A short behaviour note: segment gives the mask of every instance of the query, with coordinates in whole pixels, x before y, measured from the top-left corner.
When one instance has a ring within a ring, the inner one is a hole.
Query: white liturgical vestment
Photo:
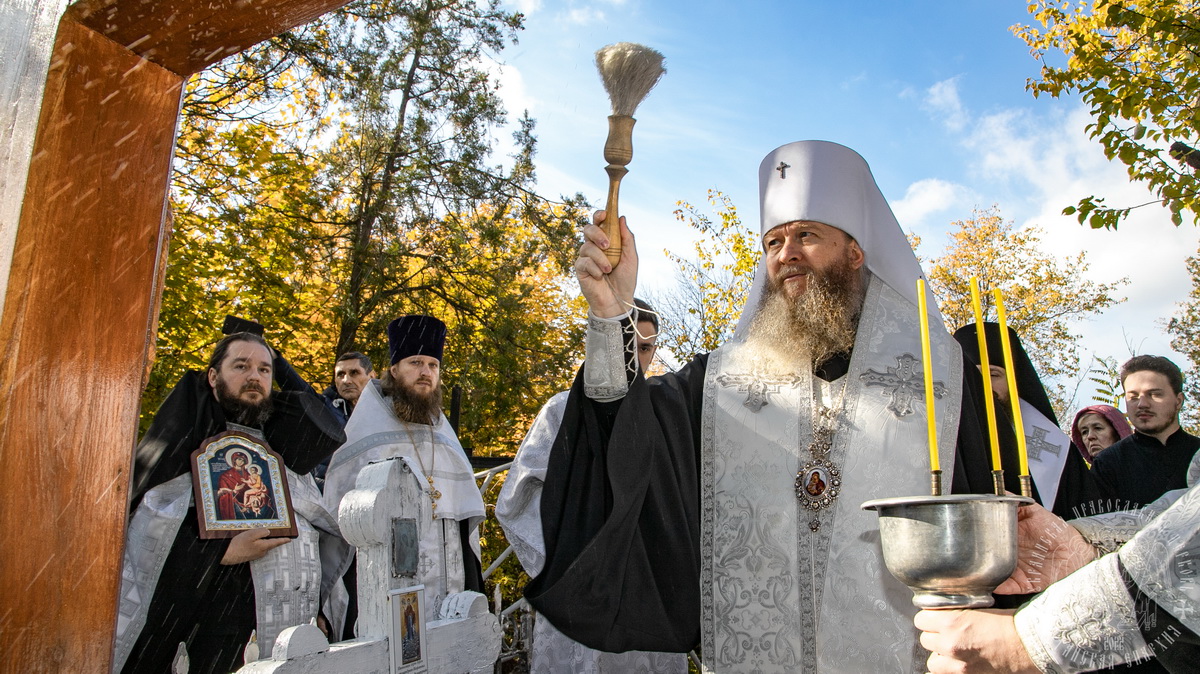
[[[916,307],[874,277],[869,287],[848,374],[826,385],[815,379],[807,366],[786,372],[764,370],[744,344],[734,341],[711,354],[706,378],[701,451],[701,544],[702,640],[706,666],[717,672],[924,672],[924,657],[912,625],[912,592],[889,574],[883,564],[876,513],[859,508],[872,498],[928,494],[929,463],[923,379]],[[935,332],[933,347],[935,389],[938,393],[939,457],[946,475],[953,470],[961,394],[962,358],[957,344],[943,331]],[[825,406],[834,410],[832,443],[823,464],[810,448],[814,433],[814,399],[826,386]]]
[[[517,453],[496,503],[496,515],[527,574],[532,578],[540,573],[544,565],[545,551],[540,510],[541,494],[552,447],[561,423],[569,392],[565,391],[554,395],[542,408],[527,433]],[[575,674],[601,674],[605,673],[652,674],[687,673],[686,654],[634,651],[622,653],[610,653],[594,650],[569,638],[558,630],[547,620],[539,616],[534,621],[530,668],[531,674],[554,674],[558,672],[571,672]]]
[[[1069,522],[1090,542],[1106,555],[1051,586],[1015,615],[1016,628],[1031,658],[1041,671],[1056,674],[1083,672],[1137,662],[1170,650],[1181,633],[1175,626],[1163,629],[1148,643],[1139,625],[1136,602],[1119,571],[1122,566],[1140,593],[1166,611],[1193,633],[1200,633],[1200,453],[1188,468],[1187,489],[1171,491],[1140,510],[1108,513]]]
[[[477,525],[484,519],[484,506],[468,460],[453,430],[443,414],[434,426],[400,422],[374,382],[365,387],[345,430],[347,442],[334,453],[327,472],[324,496],[329,510],[337,514],[344,495],[353,489],[359,473],[368,464],[396,457],[402,458],[409,466],[423,489],[428,486],[427,475],[432,474],[433,487],[440,495],[436,501],[435,517],[420,517],[418,524],[419,546],[418,579],[425,585],[427,620],[437,620],[440,603],[450,593],[463,591],[465,574],[458,520],[465,520],[472,530],[471,539],[474,556],[479,557]]]

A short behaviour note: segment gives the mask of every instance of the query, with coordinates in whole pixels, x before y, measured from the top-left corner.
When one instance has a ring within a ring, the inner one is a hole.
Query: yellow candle
[[[993,290],[996,305],[1008,386],[1011,405],[1014,429],[1017,441],[1020,470],[1020,476],[1029,476],[1027,446],[1020,406],[1020,401],[1015,376],[1010,339],[1007,328],[1006,317],[1001,290],[997,288]]]
[[[971,277],[970,281],[972,301],[977,335],[977,340],[980,357],[980,365],[984,384],[985,398],[986,419],[990,445],[993,470],[1001,470],[1002,466],[996,421],[996,417],[990,369],[990,363],[984,327],[984,317],[981,303],[978,277]]]
[[[924,375],[925,394],[927,410],[927,424],[931,471],[940,471],[937,436],[932,363],[931,355],[930,332],[927,309],[926,292],[924,279],[917,278],[917,291],[920,320],[920,334]]]

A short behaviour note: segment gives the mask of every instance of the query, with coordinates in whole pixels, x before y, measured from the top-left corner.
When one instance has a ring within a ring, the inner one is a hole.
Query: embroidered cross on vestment
[[[1026,435],[1028,459],[1034,461],[1040,462],[1042,452],[1046,451],[1053,454],[1057,457],[1060,453],[1062,448],[1046,440],[1047,429],[1034,427],[1031,435]]]
[[[724,387],[734,387],[739,392],[747,393],[747,398],[742,404],[756,414],[769,403],[770,394],[778,393],[783,386],[795,386],[801,381],[800,377],[794,374],[773,377],[756,371],[748,373],[726,373],[719,375],[716,379],[717,383]]]
[[[911,354],[906,353],[897,357],[897,367],[887,367],[883,373],[870,369],[859,376],[866,386],[884,387],[883,393],[891,397],[887,408],[899,419],[911,414],[915,411],[913,406],[914,398],[923,397],[925,392],[921,362]],[[934,382],[934,393],[937,398],[944,397],[947,390],[943,382]]]

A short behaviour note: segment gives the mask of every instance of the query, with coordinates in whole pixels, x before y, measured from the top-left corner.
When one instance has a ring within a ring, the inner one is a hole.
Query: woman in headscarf
[[[1130,435],[1132,430],[1125,416],[1116,407],[1101,404],[1082,408],[1075,416],[1071,431],[1072,441],[1082,454],[1086,461],[1090,464],[1098,453],[1120,440]]]

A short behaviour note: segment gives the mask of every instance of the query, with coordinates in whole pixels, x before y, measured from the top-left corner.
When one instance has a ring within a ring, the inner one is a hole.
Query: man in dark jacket
[[[377,377],[369,357],[359,352],[351,351],[341,355],[335,365],[334,383],[321,394],[327,405],[344,429],[360,396],[367,385]],[[319,487],[323,489],[330,456],[316,466],[312,473]]]
[[[1126,411],[1135,432],[1112,446],[1096,457],[1092,470],[1100,497],[1098,511],[1103,512],[1140,508],[1154,501],[1169,490],[1185,488],[1188,466],[1200,446],[1200,439],[1181,429],[1179,415],[1183,402],[1183,377],[1179,368],[1170,360],[1160,356],[1142,355],[1133,357],[1122,366],[1120,374],[1126,402]]]
[[[341,355],[335,364],[334,381],[322,395],[345,426],[364,388],[376,375],[369,357],[359,352],[351,351]]]

